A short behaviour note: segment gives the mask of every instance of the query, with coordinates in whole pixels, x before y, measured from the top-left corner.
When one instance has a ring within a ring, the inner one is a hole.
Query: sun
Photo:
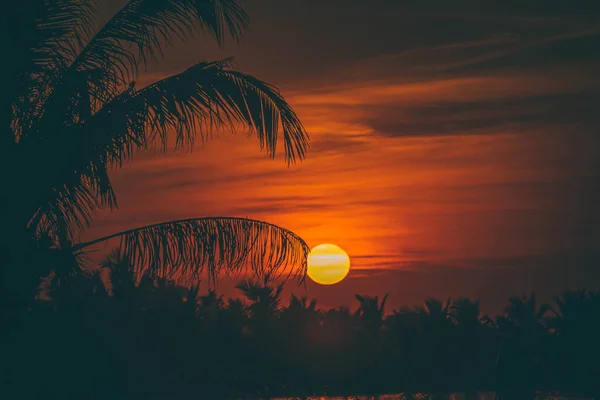
[[[341,248],[333,244],[320,244],[312,249],[307,260],[307,273],[310,278],[317,283],[324,285],[330,285],[335,284],[343,280],[349,272],[350,268],[350,259],[347,253]]]

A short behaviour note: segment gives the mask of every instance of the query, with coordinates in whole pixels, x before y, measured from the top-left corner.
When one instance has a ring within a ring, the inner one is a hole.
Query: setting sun
[[[348,275],[350,268],[350,260],[348,254],[341,248],[333,244],[321,244],[312,249],[308,257],[308,268],[307,273],[310,278],[317,283],[324,285],[331,285],[341,281]]]

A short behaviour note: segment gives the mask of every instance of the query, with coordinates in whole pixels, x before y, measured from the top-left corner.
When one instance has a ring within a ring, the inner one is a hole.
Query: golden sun
[[[317,283],[324,285],[330,285],[335,284],[343,280],[349,272],[350,268],[350,259],[347,253],[341,248],[333,244],[320,244],[312,249],[307,259],[307,273],[310,278]]]

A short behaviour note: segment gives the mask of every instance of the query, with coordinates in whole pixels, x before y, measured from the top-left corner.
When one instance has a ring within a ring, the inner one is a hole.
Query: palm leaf
[[[36,3],[40,3],[38,8],[42,10],[43,15],[38,19],[37,26],[46,38],[45,46],[36,49],[40,55],[45,55],[47,59],[40,58],[37,62],[48,61],[56,61],[56,56],[73,57],[76,53],[92,36],[98,2],[97,0],[37,0]]]
[[[5,45],[4,52],[11,55],[11,59],[2,75],[3,85],[3,97],[7,103],[13,106],[13,113],[8,117],[14,120],[12,133],[18,136],[21,130],[39,109],[56,79],[60,76],[59,72],[71,63],[76,55],[77,51],[91,35],[93,21],[96,9],[96,0],[23,0],[19,1],[11,0],[12,4],[3,12],[0,30]],[[9,129],[2,133],[9,133]]]
[[[27,73],[37,71],[34,66],[43,67],[49,69],[57,66],[57,60],[63,60],[67,57],[74,57],[77,47],[82,47],[85,41],[91,37],[94,19],[97,9],[97,0],[11,0],[16,4],[8,6],[4,14],[3,28],[7,29],[7,37],[11,52],[12,68],[30,66],[23,72]]]
[[[73,63],[73,70],[88,70],[99,69],[112,72],[101,86],[106,89],[115,89],[124,83],[137,78],[140,62],[145,66],[149,59],[155,59],[162,54],[164,46],[170,44],[175,37],[184,40],[194,35],[198,28],[212,35],[221,45],[227,32],[236,40],[249,31],[249,18],[243,9],[239,0],[129,0],[105,25],[89,42]]]
[[[44,45],[42,53],[61,61],[46,61],[49,67],[40,79],[34,94],[26,97],[34,97],[33,108],[42,110],[44,131],[53,133],[60,132],[63,123],[71,123],[79,118],[80,113],[91,114],[113,99],[125,85],[138,77],[140,61],[145,66],[149,58],[156,59],[165,45],[170,44],[174,35],[184,40],[190,37],[199,29],[212,34],[220,44],[226,33],[237,39],[249,30],[249,20],[238,0],[129,0],[95,35],[91,36],[91,25],[88,20],[90,15],[94,16],[94,0],[30,0],[41,4],[45,18],[32,18],[36,30],[44,30],[39,27],[50,27],[51,37],[56,36],[56,46]],[[73,99],[89,97],[88,104],[77,104],[76,110],[67,110],[73,106]],[[94,79],[79,79],[83,76],[93,75]]]
[[[188,282],[197,280],[202,273],[207,273],[212,282],[215,282],[220,272],[235,275],[245,272],[250,272],[257,276],[273,278],[286,274],[297,276],[300,280],[304,279],[306,268],[306,259],[309,249],[302,239],[290,231],[265,222],[241,218],[226,217],[212,217],[181,220],[147,226],[115,234],[92,241],[74,246],[74,251],[79,251],[94,244],[116,238],[120,239],[120,248],[121,256],[129,261],[139,277],[144,274],[162,277],[173,277]]]
[[[241,124],[257,135],[262,149],[266,149],[271,157],[275,156],[280,131],[284,144],[285,158],[289,163],[304,158],[308,147],[308,137],[297,115],[275,87],[249,75],[233,69],[232,59],[213,62],[203,62],[193,66],[181,73],[162,80],[142,89],[129,101],[130,113],[137,114],[147,112],[146,126],[152,130],[149,138],[136,136],[139,143],[148,143],[158,139],[162,147],[166,150],[168,139],[168,133],[172,131],[176,133],[176,146],[191,148],[198,134],[204,143],[217,128],[226,126],[235,129],[235,124]]]

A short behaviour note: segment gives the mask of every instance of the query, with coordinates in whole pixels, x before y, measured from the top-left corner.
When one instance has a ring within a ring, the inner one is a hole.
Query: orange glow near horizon
[[[439,278],[442,270],[477,270],[487,277],[489,265],[501,267],[529,262],[529,258],[552,253],[572,245],[587,245],[573,240],[580,230],[578,223],[585,218],[579,194],[593,178],[588,167],[592,155],[578,150],[594,148],[595,138],[577,134],[577,127],[549,120],[546,115],[556,100],[582,90],[591,90],[591,84],[568,78],[574,71],[562,70],[534,73],[527,71],[492,71],[472,77],[379,77],[373,81],[331,77],[333,85],[307,82],[282,88],[282,92],[298,114],[312,140],[305,161],[287,167],[279,150],[275,161],[260,153],[256,138],[224,133],[195,148],[192,154],[137,154],[130,165],[113,172],[113,184],[119,200],[119,212],[102,212],[89,231],[84,232],[83,241],[139,226],[177,219],[212,216],[246,217],[266,221],[293,231],[312,246],[333,240],[342,248],[352,250],[352,273],[336,286],[308,285],[333,305],[355,292],[398,293],[398,303],[443,291],[436,287],[462,288],[463,282]],[[381,64],[374,58],[373,69]]]
[[[367,83],[360,92],[350,83],[346,91],[336,88],[318,93],[291,91],[285,96],[295,108],[311,137],[311,148],[305,161],[287,168],[280,153],[274,161],[260,153],[255,139],[225,133],[188,154],[172,153],[166,156],[142,154],[135,157],[132,164],[115,172],[113,176],[120,207],[117,213],[102,212],[92,229],[83,235],[88,239],[143,225],[176,219],[207,216],[239,216],[267,221],[290,229],[311,244],[325,243],[334,236],[341,247],[353,249],[353,270],[412,268],[415,262],[445,262],[467,258],[509,257],[545,252],[563,241],[560,232],[541,227],[547,218],[540,216],[540,230],[534,234],[524,228],[536,226],[538,215],[560,208],[561,197],[544,195],[545,184],[560,175],[566,180],[579,172],[562,169],[556,150],[564,146],[549,124],[545,129],[500,124],[491,130],[459,131],[436,135],[437,124],[419,136],[409,130],[422,124],[429,129],[429,117],[416,114],[393,114],[399,121],[398,133],[384,133],[364,122],[367,107],[385,107],[377,90],[399,95],[386,100],[406,106],[401,84],[389,83],[397,89],[381,89],[381,83]],[[518,82],[527,82],[525,94],[532,94],[538,86],[541,96],[548,92],[545,79],[516,75],[508,97],[520,95]],[[448,85],[423,82],[421,86],[431,102],[447,97]],[[439,126],[488,117],[487,111],[474,111],[468,115],[452,114],[449,121],[439,121]],[[480,80],[477,93],[471,93],[475,102],[484,101],[487,89],[497,87],[496,79]],[[340,91],[345,99],[354,96],[363,104],[358,108],[336,103],[329,98]],[[429,110],[426,99],[416,98],[407,108]],[[458,96],[450,101],[467,101]],[[458,92],[466,89],[455,83]]]

